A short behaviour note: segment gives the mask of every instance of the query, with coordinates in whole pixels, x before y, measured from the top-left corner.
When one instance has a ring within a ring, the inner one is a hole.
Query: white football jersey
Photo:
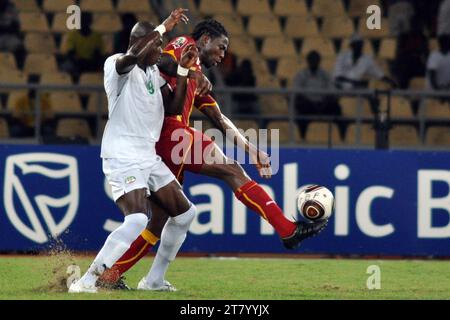
[[[162,96],[160,88],[165,85],[165,81],[161,76],[156,65],[148,67],[146,72],[136,65],[130,72],[120,75],[116,70],[116,60],[123,54],[116,54],[106,59],[104,67],[104,85],[108,100],[108,120],[103,135],[101,147],[101,158],[141,159],[152,159],[156,157],[155,144],[159,139],[164,119],[164,109]]]

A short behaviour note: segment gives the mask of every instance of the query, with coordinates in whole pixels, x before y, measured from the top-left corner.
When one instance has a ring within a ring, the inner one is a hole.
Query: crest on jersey
[[[177,48],[181,48],[183,46],[187,43],[187,38],[185,37],[180,37],[176,39],[173,43],[173,47],[177,49]]]
[[[54,153],[27,153],[9,156],[6,160],[4,183],[4,205],[7,216],[14,227],[25,237],[37,243],[43,244],[49,241],[49,237],[56,237],[61,234],[70,226],[77,212],[79,201],[79,190],[77,161],[75,157]],[[44,194],[51,190],[52,194]]]

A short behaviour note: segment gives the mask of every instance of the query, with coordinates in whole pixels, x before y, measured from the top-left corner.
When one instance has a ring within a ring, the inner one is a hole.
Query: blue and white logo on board
[[[69,227],[75,217],[79,203],[78,163],[76,157],[53,153],[25,153],[8,156],[6,160],[4,182],[4,193],[3,197],[6,214],[13,226],[24,236],[32,241],[41,244],[48,242],[51,237],[57,237]]]

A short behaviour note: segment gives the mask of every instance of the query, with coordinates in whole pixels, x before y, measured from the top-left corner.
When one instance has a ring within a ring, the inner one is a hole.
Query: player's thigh
[[[165,186],[154,192],[152,192],[152,199],[165,210],[168,215],[173,217],[181,214],[189,210],[191,203],[185,195],[180,184],[174,179],[174,180]]]

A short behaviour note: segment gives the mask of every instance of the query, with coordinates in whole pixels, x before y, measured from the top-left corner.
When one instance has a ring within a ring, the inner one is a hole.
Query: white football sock
[[[134,213],[125,217],[123,224],[111,233],[106,240],[102,248],[87,271],[80,280],[84,283],[85,286],[94,286],[99,276],[104,272],[105,268],[109,268],[113,266],[116,261],[127,251],[132,243],[141,233],[146,228],[148,221],[148,216],[142,213]]]
[[[186,237],[190,225],[196,214],[196,208],[193,204],[188,211],[178,216],[169,218],[164,227],[161,236],[159,247],[151,268],[145,279],[148,285],[152,287],[159,287],[163,285],[164,278],[170,262],[174,260]]]

